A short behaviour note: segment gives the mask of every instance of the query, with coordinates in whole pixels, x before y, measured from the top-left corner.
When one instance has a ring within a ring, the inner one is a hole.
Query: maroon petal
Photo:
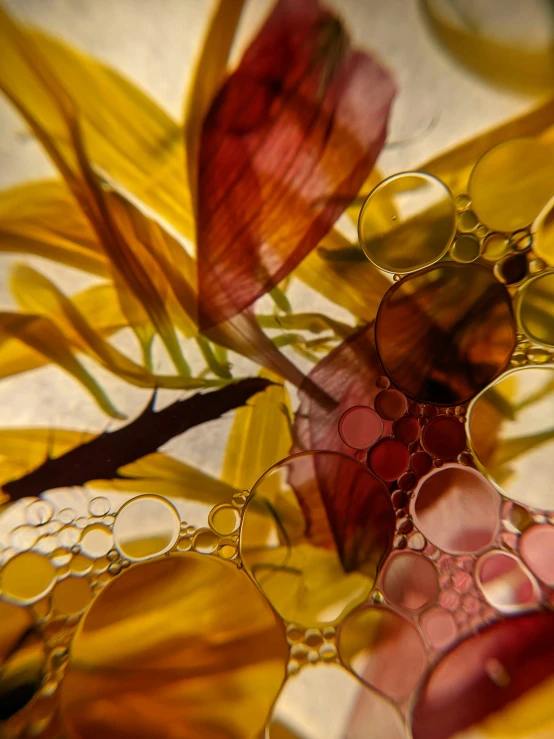
[[[448,739],[496,714],[498,720],[500,712],[552,679],[554,672],[554,614],[550,612],[538,612],[496,623],[458,645],[442,659],[431,672],[413,712],[412,729],[414,739]],[[536,717],[529,715],[530,723]]]
[[[381,391],[377,383],[383,372],[376,352],[373,334],[373,323],[352,335],[333,351],[312,370],[300,390],[300,404],[295,423],[295,435],[296,449],[325,449],[338,451],[352,455],[355,451],[343,442],[339,433],[339,423],[343,414],[351,408],[361,405],[374,408],[375,398]],[[392,421],[383,419],[383,436],[390,436],[392,429]],[[320,388],[321,394],[314,392],[314,387]]]
[[[213,102],[204,123],[200,145],[199,169],[198,252],[199,317],[202,330],[236,315],[285,277],[327,233],[349,200],[358,191],[371,170],[385,139],[387,120],[394,93],[393,80],[372,56],[350,50],[347,37],[337,18],[321,8],[316,0],[280,0],[234,73],[228,79]]]

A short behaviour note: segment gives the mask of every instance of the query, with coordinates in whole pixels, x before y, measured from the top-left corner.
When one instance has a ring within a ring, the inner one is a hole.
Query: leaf
[[[244,380],[207,394],[198,394],[186,399],[176,401],[158,412],[153,410],[154,397],[142,413],[130,423],[112,432],[107,432],[93,438],[53,459],[49,459],[23,477],[4,484],[3,492],[15,500],[22,497],[38,495],[46,490],[61,487],[81,486],[92,480],[112,480],[121,476],[120,468],[156,451],[163,444],[192,427],[220,417],[227,411],[245,403],[252,395],[263,390],[271,383],[261,378],[253,378]]]
[[[312,333],[319,334],[327,331],[331,331],[338,337],[346,338],[354,330],[350,326],[320,313],[292,313],[288,315],[261,315],[259,314],[255,317],[262,328],[269,328],[287,330],[298,330],[308,331]]]
[[[121,187],[188,238],[193,238],[193,212],[184,170],[185,158],[181,127],[147,95],[117,72],[41,31],[24,27],[23,33],[32,42],[71,96],[77,109],[87,155],[96,171],[108,178],[114,187]],[[50,136],[60,137],[60,132],[49,126]]]
[[[5,56],[5,63],[0,71],[0,86],[25,119],[63,176],[89,222],[109,260],[114,280],[120,294],[121,305],[142,344],[144,353],[151,338],[142,328],[146,314],[163,341],[178,371],[187,377],[189,372],[162,297],[153,278],[126,243],[108,205],[105,195],[87,157],[84,147],[78,107],[61,80],[32,40],[0,8],[0,38]]]
[[[436,0],[421,0],[423,14],[431,29],[444,46],[460,61],[472,71],[494,83],[519,92],[532,93],[543,93],[554,88],[554,27],[550,28],[551,36],[548,46],[541,48],[507,43],[485,35],[468,24],[461,25],[451,22],[441,11]]]
[[[35,189],[32,185],[4,193],[5,209],[0,195],[0,215],[8,216],[15,209],[19,214],[12,226],[16,239],[9,237],[3,243],[0,219],[0,244],[5,243],[5,249],[37,254],[93,273],[110,274],[110,265],[96,240],[90,261],[87,256],[91,239],[96,239],[85,219],[81,218],[76,204],[63,183],[50,181],[41,184]],[[184,248],[157,223],[143,214],[133,205],[115,193],[107,193],[108,202],[114,202],[115,216],[120,222],[133,251],[146,258],[162,287],[162,291],[173,296],[169,304],[173,319],[185,335],[193,335],[197,333],[196,323],[195,263]],[[267,367],[298,386],[304,377],[285,356],[280,354],[251,316],[240,315],[211,331],[210,336],[214,341]],[[117,288],[112,284],[94,288],[81,298],[76,296],[76,304],[93,325],[105,315],[108,322],[114,322],[114,330],[131,324],[137,333],[146,352],[152,337],[149,316],[120,279]],[[44,359],[25,357],[11,369],[7,369],[8,358],[0,347],[1,364],[10,375],[45,363]],[[17,242],[19,229],[30,232],[30,238]],[[64,231],[65,223],[79,223],[78,228]],[[71,240],[78,237],[79,232],[85,234],[83,242],[72,244]],[[68,208],[62,214],[54,205],[59,201]],[[50,247],[52,242],[58,246],[58,231],[61,235],[60,249]],[[121,309],[121,300],[126,308],[126,316]]]
[[[200,470],[163,453],[154,453],[146,456],[121,468],[122,477],[111,480],[92,480],[86,483],[88,488],[115,490],[125,492],[161,494],[165,496],[195,500],[214,505],[231,499],[236,489]],[[95,438],[93,433],[56,428],[32,428],[20,428],[0,429],[0,446],[2,451],[0,455],[0,486],[18,476],[23,476],[44,464],[49,459],[55,458]]]
[[[94,398],[101,409],[109,415],[115,418],[124,418],[111,403],[100,386],[75,357],[72,348],[64,336],[52,321],[39,315],[24,315],[5,311],[0,313],[0,343],[6,339],[14,339],[22,343],[34,352],[44,357],[50,362],[54,362],[80,382]],[[0,377],[5,375],[0,371]]]
[[[237,314],[283,279],[327,233],[345,207],[332,199],[357,192],[371,170],[385,138],[388,114],[395,88],[389,75],[371,56],[349,50],[347,37],[338,20],[319,6],[316,0],[281,0],[216,97],[205,120],[200,144],[198,204],[198,252],[199,322],[203,330]]]
[[[219,0],[213,12],[191,82],[185,107],[184,122],[184,130],[188,181],[191,198],[195,212],[197,207],[198,155],[203,121],[215,94],[223,81],[227,73],[227,63],[244,4],[244,0]]]
[[[359,248],[354,246],[334,228],[296,268],[293,274],[310,287],[323,295],[331,301],[347,309],[354,315],[368,322],[374,319],[382,297],[391,284],[388,277],[368,261]],[[363,256],[363,261],[351,261],[343,259],[344,254],[343,250],[356,248],[359,254]],[[340,254],[340,259],[329,258],[330,254]]]
[[[284,385],[276,384],[267,388],[265,392],[256,395],[244,406],[237,410],[229,435],[221,474],[221,478],[238,489],[250,489],[262,474],[279,461],[288,455],[292,446],[291,427],[291,406],[288,393]],[[279,378],[271,372],[263,371],[260,376],[277,383]]]
[[[142,388],[162,388],[189,389],[213,386],[218,381],[178,376],[155,375],[131,360],[110,344],[94,329],[85,316],[70,299],[65,296],[52,282],[30,267],[19,265],[13,272],[11,284],[13,294],[21,309],[26,313],[42,315],[54,323],[74,350],[80,351],[89,355],[107,369],[128,382]]]
[[[98,246],[98,241],[89,223],[79,210],[75,200],[64,182],[55,180],[46,180],[25,184],[0,192],[0,251],[33,254],[94,274],[106,277],[109,273],[109,267],[105,256]]]

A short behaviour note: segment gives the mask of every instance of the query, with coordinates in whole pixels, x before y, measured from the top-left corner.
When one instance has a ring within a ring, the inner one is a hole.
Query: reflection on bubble
[[[358,225],[360,243],[367,257],[378,267],[388,272],[401,274],[425,267],[440,259],[447,251],[455,231],[456,210],[452,195],[448,189],[441,181],[430,175],[414,172],[392,176],[381,183],[370,193],[361,210]]]

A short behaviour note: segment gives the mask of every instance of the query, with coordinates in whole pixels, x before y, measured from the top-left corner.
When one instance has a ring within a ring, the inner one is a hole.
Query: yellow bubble
[[[456,210],[452,194],[440,180],[428,174],[410,172],[396,175],[383,181],[369,194],[360,213],[358,228],[360,244],[369,260],[382,270],[392,273],[403,274],[432,264],[441,258],[447,251],[455,232]]]
[[[465,232],[470,232],[476,229],[479,224],[478,218],[473,211],[468,210],[458,215],[457,224],[459,230]]]
[[[194,536],[193,541],[193,546],[194,550],[200,553],[207,554],[214,552],[216,550],[218,543],[218,538],[210,529],[204,528],[198,530]]]
[[[84,554],[94,559],[106,555],[112,549],[114,541],[112,531],[107,527],[101,524],[94,524],[84,529],[79,543]]]
[[[93,565],[93,561],[89,558],[81,554],[76,554],[72,559],[69,566],[72,573],[78,575],[82,576],[89,573],[92,569]]]
[[[57,575],[56,570],[48,558],[42,556],[35,552],[25,552],[17,555],[7,562],[1,573],[0,585],[5,599],[11,602],[21,604],[30,604],[44,597],[54,585]]]
[[[504,234],[498,233],[491,233],[484,239],[483,246],[484,251],[483,255],[486,260],[491,261],[496,261],[504,256],[508,253],[510,247],[509,240]]]
[[[470,263],[474,261],[480,256],[481,250],[481,246],[479,240],[474,236],[467,234],[462,234],[455,239],[450,249],[450,256],[456,261],[462,263]]]
[[[215,507],[210,513],[209,518],[209,524],[215,532],[222,536],[227,536],[232,534],[238,529],[240,522],[240,515],[238,511],[234,506],[224,504]]]
[[[480,221],[495,230],[510,232],[529,226],[554,194],[554,148],[533,138],[518,138],[498,145],[482,156],[475,166],[470,176],[469,190],[474,210]]]
[[[145,495],[133,499],[126,503],[117,514],[113,529],[116,547],[123,556],[132,561],[145,560],[163,554],[171,549],[177,541],[179,534],[180,522],[178,513],[172,504],[162,497],[153,495]]]
[[[57,584],[52,593],[52,603],[54,610],[61,614],[68,616],[75,616],[84,612],[93,598],[93,593],[90,585],[86,579],[75,577],[70,577]]]
[[[554,269],[539,274],[524,283],[517,291],[515,301],[516,318],[520,329],[530,340],[549,348],[554,348]]]

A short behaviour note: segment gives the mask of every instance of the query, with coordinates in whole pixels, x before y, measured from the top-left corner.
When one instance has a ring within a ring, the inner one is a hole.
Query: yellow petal
[[[122,467],[120,471],[127,479],[120,479],[108,482],[98,481],[92,483],[92,487],[103,487],[121,491],[142,492],[189,499],[213,505],[223,502],[229,502],[237,489],[227,482],[218,479],[198,469],[167,455],[160,453],[156,453],[145,457],[129,465]]]
[[[68,342],[55,324],[48,319],[38,315],[25,315],[7,312],[0,312],[0,337],[16,339],[24,344],[36,353],[45,357],[50,361],[55,363],[70,374],[88,390],[103,411],[115,418],[124,418],[113,406],[100,386],[75,357]],[[4,376],[0,367],[0,377]]]
[[[468,25],[457,25],[445,17],[438,8],[436,0],[422,0],[422,8],[431,28],[448,50],[472,71],[492,82],[518,91],[540,93],[551,90],[554,86],[554,46],[551,39],[548,47],[533,49],[535,48],[508,44],[473,31]],[[497,12],[502,13],[500,5]]]
[[[480,157],[493,147],[508,140],[518,137],[535,136],[544,141],[552,141],[554,134],[554,97],[549,99],[522,115],[474,137],[453,147],[447,151],[436,156],[416,168],[419,171],[426,172],[439,178],[456,194],[467,192],[468,181],[472,169]]]
[[[0,251],[33,254],[97,275],[104,276],[109,274],[107,260],[98,245],[97,239],[89,223],[78,208],[77,203],[64,182],[55,180],[45,180],[22,185],[0,192]]]
[[[30,267],[20,265],[14,271],[11,282],[12,292],[22,310],[30,314],[38,314],[52,320],[71,346],[77,350],[86,353],[112,372],[128,382],[140,387],[151,388],[164,387],[169,388],[188,389],[215,385],[217,381],[175,376],[154,375],[128,358],[109,343],[94,329],[85,316],[56,286],[45,277]]]
[[[214,557],[188,554],[131,568],[103,590],[87,616],[72,646],[71,657],[61,691],[63,717],[68,727],[79,736],[102,736],[106,739],[125,736],[172,736],[190,739],[256,739],[262,735],[265,722],[284,678],[288,650],[284,629],[259,591],[241,570]]]
[[[269,468],[289,454],[292,446],[291,425],[291,406],[287,390],[281,383],[267,388],[263,393],[258,393],[244,406],[237,409],[229,436],[221,474],[221,478],[238,489],[250,489],[254,484]],[[262,371],[259,375],[278,383],[280,379],[269,371]]]
[[[202,125],[211,102],[226,75],[228,59],[245,0],[220,0],[213,12],[200,55],[190,84],[190,88],[185,107],[184,122],[184,132],[188,178],[188,182],[194,208],[196,208],[196,194],[198,171],[198,150]]]
[[[38,30],[25,28],[24,33],[44,56],[52,70],[62,82],[76,105],[87,153],[94,167],[111,181],[117,183],[185,235],[192,238],[193,218],[185,174],[185,156],[181,127],[150,98],[116,71]]]
[[[382,297],[391,284],[387,276],[368,261],[360,250],[360,261],[345,261],[326,258],[321,254],[351,248],[352,244],[334,228],[320,243],[300,264],[293,273],[306,284],[333,302],[345,308],[358,317],[368,322],[374,319]]]

